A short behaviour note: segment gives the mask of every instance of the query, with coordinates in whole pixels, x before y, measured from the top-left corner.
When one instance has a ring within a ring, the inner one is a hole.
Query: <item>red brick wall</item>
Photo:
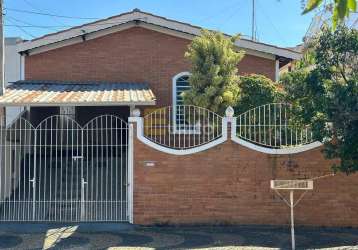
[[[265,75],[267,77],[273,80],[275,80],[275,61],[273,60],[268,59],[264,58],[260,58],[256,56],[246,54],[238,66],[239,72],[241,74],[248,74],[253,73]]]
[[[25,78],[36,80],[60,80],[83,81],[95,81],[144,82],[149,84],[157,97],[159,106],[171,105],[172,96],[171,88],[173,76],[181,72],[190,70],[189,62],[184,58],[184,54],[190,41],[139,27],[133,28],[74,45],[64,47],[34,55],[28,56],[25,61]],[[275,62],[267,59],[246,55],[239,67],[241,73],[261,73],[273,79],[275,71]]]
[[[206,151],[186,156],[175,156],[159,152],[134,139],[134,222],[138,224],[168,223],[179,224],[187,223],[192,224],[200,223],[211,224],[219,223],[236,224],[289,224],[289,209],[269,187],[269,181],[274,178],[280,179],[291,178],[311,178],[329,173],[330,162],[324,159],[319,148],[291,156],[293,169],[288,170],[287,165],[288,156],[274,156],[261,153],[248,149],[233,142],[229,141]],[[338,175],[314,181],[314,191],[309,191],[295,209],[296,225],[345,226],[358,226],[358,175]],[[156,165],[152,167],[145,167],[143,161],[155,161]],[[295,193],[297,199],[299,193]]]

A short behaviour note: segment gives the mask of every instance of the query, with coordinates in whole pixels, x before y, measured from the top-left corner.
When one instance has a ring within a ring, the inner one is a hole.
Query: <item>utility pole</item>
[[[5,66],[4,68],[5,59],[5,55],[4,48],[5,50],[4,37],[4,32],[3,13],[3,0],[0,0],[0,42],[1,46],[0,51],[0,65],[1,63],[0,69],[1,77],[0,81],[1,81],[0,95],[3,95],[5,91],[5,79],[4,74]]]
[[[1,86],[0,87],[0,95],[3,95],[5,91],[5,72],[4,74],[5,67],[4,63],[5,63],[5,55],[4,49],[5,45],[4,40],[4,33],[3,28],[4,30],[3,17],[3,0],[0,0],[0,42],[1,46],[0,51],[0,65],[1,63],[0,70],[1,77],[0,82]],[[0,110],[0,118],[1,116],[0,123],[0,127],[6,126],[6,109],[3,107],[1,107]]]
[[[253,41],[256,41],[256,24],[255,9],[255,0],[252,0],[252,36],[251,36]]]

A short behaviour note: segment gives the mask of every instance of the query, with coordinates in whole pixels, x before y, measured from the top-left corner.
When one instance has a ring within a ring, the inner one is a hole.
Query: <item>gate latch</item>
[[[76,161],[80,159],[83,159],[83,156],[72,156],[72,159]]]
[[[81,178],[81,182],[82,186],[83,186],[88,184],[87,180],[86,182],[84,178]]]
[[[31,179],[28,181],[32,183],[32,187],[35,188],[36,183],[34,182],[36,181],[34,177],[33,179]]]

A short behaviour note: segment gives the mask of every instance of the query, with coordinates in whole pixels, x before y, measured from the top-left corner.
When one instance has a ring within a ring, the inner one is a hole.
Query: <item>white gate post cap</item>
[[[133,117],[140,117],[140,110],[136,108],[132,110],[131,115]]]
[[[228,107],[227,108],[225,112],[226,117],[231,118],[234,116],[234,109],[230,106]]]

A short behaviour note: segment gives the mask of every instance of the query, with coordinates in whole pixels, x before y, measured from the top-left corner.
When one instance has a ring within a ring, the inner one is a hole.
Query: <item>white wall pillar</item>
[[[26,56],[25,55],[21,55],[20,58],[20,77],[19,75],[20,80],[25,80],[25,60]]]
[[[275,61],[275,80],[276,82],[279,81],[279,76],[280,70],[279,65],[279,61],[277,58]]]

